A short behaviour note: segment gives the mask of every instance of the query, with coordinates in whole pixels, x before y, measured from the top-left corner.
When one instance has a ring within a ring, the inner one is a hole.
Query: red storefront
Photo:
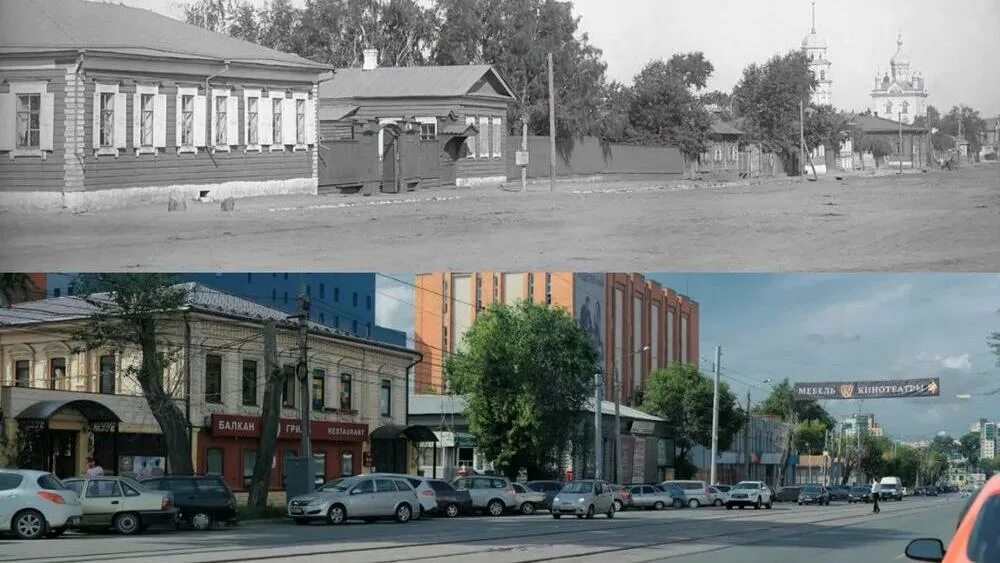
[[[201,431],[198,440],[198,470],[202,473],[221,474],[233,490],[246,490],[252,474],[261,435],[261,418],[256,416],[213,414],[208,428]],[[310,427],[317,482],[361,473],[363,460],[362,447],[369,437],[367,424],[340,422],[312,421]],[[299,420],[282,418],[279,423],[279,438],[277,443],[271,476],[271,489],[284,490],[285,459],[299,455],[301,429]]]

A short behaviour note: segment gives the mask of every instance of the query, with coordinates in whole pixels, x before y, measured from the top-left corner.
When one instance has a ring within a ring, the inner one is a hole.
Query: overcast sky
[[[708,373],[716,346],[722,346],[722,374],[743,403],[749,386],[753,401],[759,401],[770,391],[765,379],[800,381],[872,380],[934,376],[941,377],[941,397],[920,399],[871,400],[862,405],[864,412],[874,412],[879,423],[896,438],[913,439],[945,431],[955,434],[967,432],[970,424],[982,416],[1000,419],[1000,395],[986,396],[982,394],[1000,387],[1000,369],[985,343],[989,332],[1000,330],[1000,274],[648,274],[652,278],[700,302],[702,368]],[[378,276],[377,322],[413,333],[413,287]],[[858,411],[857,401],[827,401],[825,406],[840,418]],[[971,400],[956,399],[956,394],[974,394]],[[392,275],[411,283],[413,275]]]
[[[1000,36],[995,29],[1000,19],[1000,3],[996,0],[964,0],[960,2],[937,0],[817,0],[817,32],[827,40],[832,67],[834,105],[845,110],[866,108],[876,67],[885,69],[896,48],[897,33],[902,32],[905,49],[914,67],[924,73],[931,104],[944,109],[964,103],[982,111],[984,115],[1000,115],[1000,73],[996,72],[1000,50]],[[615,3],[604,0],[575,0],[575,10],[592,43],[603,50],[610,78],[627,82],[651,59],[668,57],[677,52],[702,50],[717,69],[708,88],[731,91],[748,63],[762,62],[774,54],[797,48],[810,29],[810,0],[775,0],[750,2],[743,0],[623,0]],[[177,18],[182,16],[180,0],[123,0],[125,4],[150,8]],[[253,0],[256,5],[264,5],[267,0]],[[305,0],[292,0],[299,7]]]

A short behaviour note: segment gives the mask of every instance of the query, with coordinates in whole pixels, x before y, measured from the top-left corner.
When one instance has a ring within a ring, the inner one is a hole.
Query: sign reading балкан
[[[831,399],[862,399],[936,397],[940,395],[940,385],[939,378],[923,378],[919,379],[845,382],[838,382],[794,383],[794,395],[797,400],[812,399],[822,400]]]

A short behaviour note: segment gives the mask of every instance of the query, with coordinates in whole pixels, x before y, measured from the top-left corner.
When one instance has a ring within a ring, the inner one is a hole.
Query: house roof
[[[735,127],[717,116],[713,116],[711,127],[712,133],[723,135],[744,135],[743,131]]]
[[[339,104],[335,105],[320,105],[318,112],[320,121],[337,121],[351,116],[355,114],[360,107],[356,105],[348,105]]]
[[[25,327],[37,324],[87,319],[102,310],[92,302],[110,303],[111,299],[108,293],[98,293],[86,299],[79,296],[58,297],[19,303],[7,308],[0,308],[0,329]],[[188,302],[181,310],[256,322],[276,321],[280,327],[297,325],[297,321],[291,320],[288,313],[193,282],[188,282],[174,287],[185,287],[189,293]],[[308,326],[310,333],[382,347],[412,355],[417,354],[413,350],[364,338],[321,324],[309,321]]]
[[[385,67],[368,70],[357,68],[338,69],[332,76],[320,83],[320,98],[330,99],[347,98],[396,98],[419,97],[449,97],[471,95],[490,95],[473,92],[477,85],[486,80],[492,81],[500,94],[499,99],[514,99],[513,91],[491,65],[453,65],[442,66]]]
[[[465,410],[467,403],[464,397],[460,395],[415,394],[410,396],[409,405],[409,415],[437,415],[454,413],[460,414]],[[638,420],[663,421],[663,419],[624,405],[620,405],[620,413],[622,417]],[[613,402],[605,400],[602,403],[602,413],[606,414],[613,413],[615,406]],[[594,403],[591,397],[584,408],[589,412],[594,412]]]
[[[900,128],[899,122],[872,115],[858,114],[851,116],[850,121],[860,126],[863,131],[868,132],[881,132],[885,131],[894,132],[898,132]],[[905,124],[902,124],[902,131],[907,133],[911,132],[915,133],[924,132],[923,128]]]
[[[288,66],[319,70],[330,69],[327,65],[214,32],[148,10],[116,4],[74,0],[3,0],[0,4],[0,53],[46,52],[57,51],[92,51],[141,56],[217,60],[275,66]]]

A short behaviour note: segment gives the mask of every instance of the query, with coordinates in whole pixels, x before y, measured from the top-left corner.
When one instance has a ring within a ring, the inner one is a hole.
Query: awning
[[[437,442],[438,440],[435,434],[428,427],[421,425],[413,425],[409,426],[397,425],[383,425],[370,433],[371,440],[393,440],[402,438],[417,442]]]
[[[353,105],[334,105],[324,106],[322,102],[318,111],[320,121],[338,121],[354,115],[359,108],[359,106]]]
[[[449,135],[463,137],[471,137],[476,135],[479,133],[479,129],[473,124],[453,124],[451,125],[446,125],[439,130],[439,135]]]
[[[15,418],[19,420],[32,420],[47,421],[57,414],[68,409],[74,409],[81,413],[88,422],[93,423],[99,422],[114,423],[120,423],[121,419],[107,406],[96,401],[85,399],[66,399],[64,400],[52,400],[36,402],[22,410]]]

